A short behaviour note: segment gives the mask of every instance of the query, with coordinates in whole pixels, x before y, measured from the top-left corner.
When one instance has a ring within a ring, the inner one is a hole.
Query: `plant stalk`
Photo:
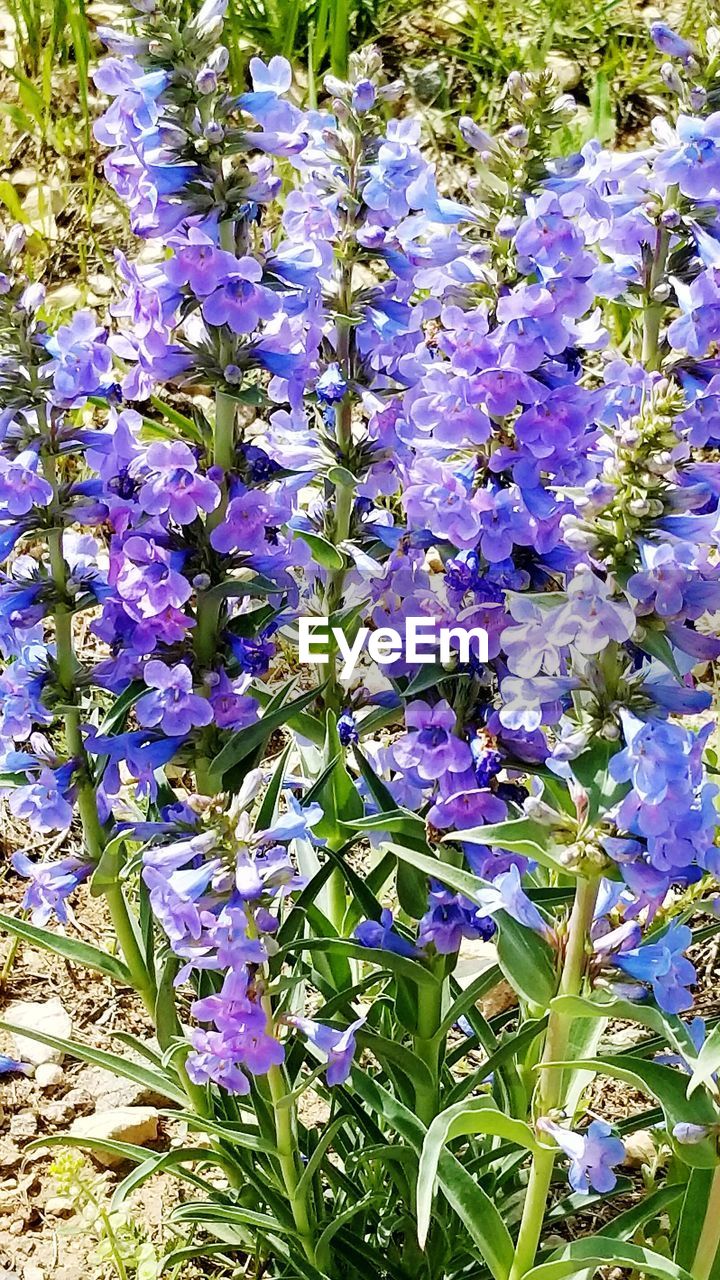
[[[714,1268],[720,1247],[720,1165],[714,1171],[703,1224],[690,1272],[695,1280],[708,1280]]]
[[[426,1067],[432,1079],[430,1086],[418,1082],[415,1092],[417,1116],[427,1128],[439,1111],[440,1041],[437,1034],[442,1018],[443,984],[439,981],[434,988],[424,987],[419,990],[419,999],[417,1023],[417,1032],[413,1039],[414,1053]]]
[[[514,1260],[508,1280],[519,1280],[533,1267],[543,1225],[548,1196],[557,1150],[553,1147],[542,1147],[533,1157]],[[558,991],[558,995],[577,995],[581,989],[585,965],[586,946],[598,892],[598,881],[578,878],[573,906],[569,922],[566,953]],[[574,1019],[568,1015],[551,1011],[541,1061],[541,1072],[536,1091],[535,1115],[548,1115],[562,1106],[564,1069],[547,1066],[566,1057]]]
[[[73,642],[72,615],[67,598],[68,572],[63,551],[62,529],[55,455],[47,454],[43,458],[43,472],[54,491],[52,510],[58,525],[48,531],[48,547],[51,572],[58,599],[54,611],[56,665],[60,690],[65,706],[63,715],[68,755],[78,763],[77,797],[86,851],[91,861],[97,866],[104,852],[105,836],[98,812],[96,792],[91,776],[80,728],[80,707],[77,701],[76,681],[78,665]],[[103,890],[116,934],[134,986],[152,1017],[155,1010],[155,990],[132,923],[119,879],[119,864],[115,876]]]

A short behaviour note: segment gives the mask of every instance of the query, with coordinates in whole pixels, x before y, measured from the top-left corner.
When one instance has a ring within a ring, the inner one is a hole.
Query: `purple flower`
[[[9,807],[15,817],[28,822],[33,829],[41,833],[66,830],[70,826],[73,815],[73,809],[67,797],[67,775],[68,771],[64,768],[55,772],[47,767],[42,767],[37,777],[33,782],[13,789],[9,797]]]
[[[4,1054],[0,1054],[0,1075],[17,1074],[28,1076],[32,1075],[34,1069],[32,1064],[23,1062],[12,1058]]]
[[[693,46],[664,22],[653,22],[650,27],[650,34],[654,44],[661,53],[687,61],[693,54]]]
[[[642,721],[629,712],[622,710],[621,717],[627,745],[611,759],[609,771],[616,782],[630,781],[639,798],[648,805],[659,805],[664,799],[673,783],[687,783],[693,763],[693,739],[684,729],[666,721],[652,720]]]
[[[46,507],[53,501],[53,488],[39,472],[39,457],[32,449],[20,452],[12,461],[0,455],[0,506],[3,510],[0,515],[19,516],[28,514],[35,506]]]
[[[143,485],[137,497],[141,508],[150,515],[162,515],[166,513],[180,525],[190,524],[201,511],[207,513],[215,509],[220,500],[220,490],[212,480],[198,473],[197,459],[188,445],[180,441],[168,442],[155,442],[150,445],[145,456],[144,463],[154,474]]]
[[[52,373],[57,403],[66,406],[71,406],[91,395],[101,393],[111,386],[113,381],[112,370],[112,354],[107,344],[107,332],[97,325],[91,311],[81,311],[76,313],[69,325],[61,326],[47,344],[47,349],[53,359],[48,371]]]
[[[123,542],[120,556],[111,556],[110,584],[114,585],[120,599],[130,607],[134,615],[140,618],[156,617],[169,609],[181,609],[193,593],[191,586],[178,570],[183,560],[183,556],[168,551],[153,539],[133,534]]]
[[[192,1051],[188,1056],[185,1064],[188,1076],[193,1083],[200,1085],[215,1082],[231,1094],[244,1095],[250,1093],[250,1083],[248,1077],[234,1059],[233,1047],[221,1032],[193,1029],[189,1035]]]
[[[696,981],[696,972],[692,964],[683,953],[692,942],[692,932],[687,926],[673,923],[658,942],[648,942],[635,949],[614,956],[613,961],[616,967],[635,980],[651,986],[656,1000],[661,1009],[672,1014],[683,1012],[692,1007],[693,999],[687,988]]]
[[[433,884],[429,896],[429,908],[418,924],[417,947],[424,948],[432,945],[439,955],[453,954],[458,951],[463,938],[479,938],[487,941],[495,934],[496,926],[489,914],[468,899],[459,894],[454,894],[441,885]]]
[[[192,672],[183,662],[171,668],[160,660],[151,659],[144,666],[144,681],[154,692],[145,693],[136,704],[136,712],[139,722],[146,727],[159,727],[166,735],[181,737],[186,735],[194,728],[208,725],[213,720],[213,710],[207,699],[193,693]]]
[[[280,307],[270,291],[260,287],[258,283],[262,278],[262,266],[254,259],[247,256],[236,260],[231,274],[205,299],[202,305],[203,315],[207,323],[215,326],[226,325],[236,334],[243,335],[251,333],[257,328],[260,320],[270,320]]]
[[[13,867],[21,875],[31,881],[23,900],[23,909],[31,912],[32,923],[39,926],[45,926],[53,915],[62,923],[66,923],[68,918],[66,900],[85,879],[92,873],[93,867],[77,858],[70,857],[54,862],[34,862],[22,852],[16,852],[11,859]]]
[[[709,199],[720,190],[720,112],[715,112],[703,119],[681,114],[678,118],[675,135],[668,127],[668,137],[662,140],[669,143],[656,157],[653,165],[654,173],[670,186],[676,183],[684,195],[694,198]]]
[[[285,1055],[282,1046],[268,1031],[267,1016],[260,1002],[250,994],[248,974],[246,968],[230,968],[226,974],[221,991],[192,1003],[192,1015],[200,1021],[213,1023],[223,1038],[222,1043],[213,1037],[209,1045],[204,1035],[191,1034],[191,1039],[195,1049],[206,1053],[209,1047],[217,1058],[226,1058],[255,1075],[266,1074],[270,1067],[281,1063]],[[216,1079],[213,1071],[218,1069],[220,1063],[194,1063],[193,1070],[200,1071]]]
[[[355,928],[354,936],[363,946],[382,949],[410,957],[416,954],[416,948],[406,939],[394,931],[393,924],[393,913],[388,909],[383,909],[379,920],[365,920]]]
[[[355,1032],[366,1022],[364,1017],[359,1018],[353,1022],[342,1032],[307,1018],[293,1016],[286,1019],[287,1023],[303,1033],[326,1059],[326,1082],[331,1086],[343,1084],[349,1076],[356,1048]]]
[[[592,1189],[602,1193],[610,1191],[615,1187],[617,1180],[613,1167],[625,1159],[625,1149],[621,1140],[613,1136],[611,1126],[601,1120],[594,1120],[585,1132],[579,1133],[563,1128],[547,1117],[540,1117],[536,1126],[551,1136],[570,1159],[569,1182],[574,1191],[585,1193]]]
[[[471,548],[477,541],[481,526],[478,503],[471,493],[469,484],[460,479],[450,468],[433,459],[425,457],[418,460],[413,466],[410,476],[410,483],[404,488],[402,500],[408,520],[416,527],[427,528],[439,538],[449,540],[459,547]]]
[[[321,402],[330,405],[342,400],[347,391],[347,382],[338,364],[330,364],[321,375],[315,384],[316,394]]]
[[[408,732],[393,744],[393,757],[399,769],[414,768],[422,780],[432,781],[446,771],[459,772],[471,765],[472,757],[468,744],[455,735],[456,717],[449,703],[443,699],[433,707],[419,699],[411,702],[406,711],[406,724]]]
[[[218,674],[211,687],[210,702],[216,725],[221,729],[240,729],[256,721],[259,716],[259,706],[255,699],[245,694],[244,690],[248,687],[249,681],[245,679],[233,682],[224,671]]]

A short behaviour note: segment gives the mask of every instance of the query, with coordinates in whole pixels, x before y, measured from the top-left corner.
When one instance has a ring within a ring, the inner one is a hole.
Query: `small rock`
[[[70,1038],[72,1031],[72,1021],[59,998],[55,997],[45,1003],[18,1002],[10,1006],[7,1012],[7,1021],[12,1024],[64,1039]],[[54,1049],[38,1041],[14,1032],[12,1036],[18,1057],[37,1066],[46,1063],[61,1063],[64,1056],[63,1051]]]
[[[64,1079],[64,1073],[62,1068],[58,1063],[52,1062],[40,1063],[36,1069],[35,1075],[35,1079],[38,1085],[42,1089],[50,1089],[59,1085]]]
[[[70,1127],[70,1135],[79,1137],[126,1142],[141,1145],[151,1142],[157,1137],[159,1116],[157,1110],[151,1107],[120,1107],[109,1110],[96,1111],[93,1115],[76,1119]],[[112,1167],[123,1163],[122,1156],[104,1150],[92,1150],[90,1154],[100,1164],[106,1167]]]
[[[10,1120],[9,1132],[11,1137],[23,1139],[33,1137],[37,1132],[37,1117],[32,1111],[24,1111],[16,1113]]]
[[[121,1077],[111,1071],[91,1065],[82,1069],[76,1077],[77,1086],[92,1096],[95,1101],[95,1109],[99,1111],[110,1110],[120,1107],[147,1106],[158,1107],[167,1106],[167,1099],[144,1083]],[[145,1060],[138,1054],[129,1049],[126,1054],[130,1059],[142,1064]],[[156,1047],[155,1043],[151,1041],[151,1047]]]
[[[23,1267],[22,1274],[22,1280],[45,1280],[45,1271],[40,1267],[32,1263],[28,1263]]]
[[[624,1163],[631,1168],[639,1168],[644,1164],[650,1165],[656,1160],[658,1152],[651,1130],[639,1130],[624,1138],[624,1142],[626,1155]]]
[[[45,1202],[43,1208],[45,1214],[50,1216],[59,1217],[64,1217],[70,1215],[73,1211],[73,1204],[71,1199],[64,1197],[54,1196],[48,1198]]]
[[[561,91],[567,92],[576,88],[580,82],[582,73],[580,64],[560,51],[551,51],[547,55],[545,63],[547,69],[551,71]]]

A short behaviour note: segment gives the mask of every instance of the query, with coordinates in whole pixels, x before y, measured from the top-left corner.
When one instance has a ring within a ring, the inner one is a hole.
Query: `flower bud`
[[[527,146],[529,135],[528,129],[523,124],[517,124],[510,127],[505,134],[505,138],[509,145],[519,150]]]
[[[682,93],[683,85],[681,77],[675,67],[670,63],[664,63],[661,67],[660,74],[664,84],[672,92],[678,94]]]
[[[6,235],[4,247],[6,254],[11,258],[18,255],[23,252],[26,244],[27,238],[26,232],[23,226],[19,224],[15,224],[9,228]]]
[[[352,97],[352,105],[356,112],[360,113],[364,113],[370,110],[374,105],[376,98],[376,93],[375,88],[370,80],[364,79],[359,81],[353,88]]]
[[[518,71],[512,71],[508,77],[506,84],[507,92],[516,99],[521,100],[523,95],[528,91],[528,82],[522,73]]]

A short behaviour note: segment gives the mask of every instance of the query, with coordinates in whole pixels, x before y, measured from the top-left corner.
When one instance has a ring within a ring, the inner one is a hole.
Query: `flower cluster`
[[[720,378],[713,344],[720,311],[720,133],[717,116],[683,115],[644,151],[620,156],[590,142],[569,161],[548,158],[521,119],[495,139],[465,120],[461,132],[491,184],[475,183],[466,204],[441,193],[416,120],[388,111],[402,87],[386,80],[373,50],[356,57],[347,83],[329,77],[323,110],[299,108],[285,59],[251,60],[252,89],[233,100],[224,89],[223,0],[209,0],[184,29],[149,5],[134,34],[103,32],[110,53],[95,80],[112,102],[95,128],[108,153],[105,171],[144,246],[137,262],[117,255],[122,291],[108,332],[86,311],[50,335],[43,320],[41,291],[21,279],[22,236],[12,230],[2,253],[1,327],[13,336],[0,365],[0,642],[5,660],[0,700],[11,811],[41,832],[68,830],[76,807],[85,825],[87,859],[14,866],[31,881],[25,904],[43,924],[118,837],[143,845],[142,874],[154,915],[195,992],[187,1074],[239,1094],[284,1061],[284,1028],[300,1030],[326,1062],[328,1084],[347,1079],[361,1017],[333,1027],[294,1009],[278,1015],[269,976],[287,897],[302,888],[297,850],[336,853],[357,814],[371,820],[374,843],[417,814],[430,851],[453,840],[481,884],[473,898],[438,877],[398,927],[390,910],[354,926],[358,942],[430,968],[510,920],[560,955],[562,938],[539,908],[536,849],[557,873],[600,878],[614,891],[598,940],[597,978],[617,969],[634,998],[649,994],[671,1013],[690,1007],[686,928],[642,940],[669,893],[716,873],[716,789],[702,763],[708,733],[692,720],[710,704],[692,672],[720,653],[711,616],[720,608],[717,557],[720,467],[702,451],[720,438]],[[489,659],[439,663],[429,684],[406,655],[342,684],[330,663],[317,690],[292,691],[285,678],[296,618],[310,613],[380,627],[415,617],[487,630]],[[575,1135],[547,1119],[546,1130],[570,1157],[573,1189],[611,1189],[619,1148],[601,1125]],[[273,787],[259,762],[287,704],[300,772]],[[547,87],[514,76],[509,92],[519,111],[559,126],[569,110]],[[621,351],[614,350],[609,303],[631,316]],[[582,764],[590,757],[604,780],[598,805]],[[514,846],[513,830],[526,820],[536,834]],[[94,644],[79,647],[80,616]]]

